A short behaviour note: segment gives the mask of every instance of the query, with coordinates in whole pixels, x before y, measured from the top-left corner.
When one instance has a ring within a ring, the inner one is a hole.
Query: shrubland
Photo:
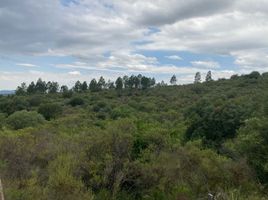
[[[172,87],[165,84],[155,84],[155,80],[147,77],[137,76],[118,78],[115,83],[107,82],[101,77],[98,81],[93,79],[90,84],[77,82],[72,90],[65,86],[60,87],[56,82],[46,83],[40,79],[36,83],[32,82],[28,87],[24,84],[18,87],[16,95],[0,96],[0,175],[3,183],[6,200],[70,200],[108,200],[112,199],[125,200],[174,200],[207,199],[209,193],[217,199],[243,199],[256,200],[267,199],[268,183],[268,74],[251,73],[251,74],[213,81],[210,74],[205,83],[200,83],[198,75],[194,84],[176,85],[176,78],[172,77]]]

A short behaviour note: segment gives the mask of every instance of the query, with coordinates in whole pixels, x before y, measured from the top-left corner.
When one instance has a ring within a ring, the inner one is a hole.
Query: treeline
[[[93,92],[97,92],[102,90],[113,89],[119,90],[126,89],[146,89],[157,86],[167,86],[166,82],[162,81],[156,84],[155,78],[147,77],[140,74],[136,76],[135,75],[119,77],[114,82],[110,80],[106,81],[102,75],[98,80],[93,78],[88,85],[87,81],[82,82],[78,80],[73,87],[69,89],[68,86],[64,85],[60,86],[58,82],[50,81],[46,82],[39,78],[36,83],[32,81],[28,86],[25,82],[18,86],[16,90],[16,95],[35,94],[37,93],[42,94],[46,94],[44,93],[52,94],[60,92],[67,95],[73,92],[79,93],[89,91]],[[197,72],[194,79],[194,83],[201,83],[201,73]],[[170,80],[170,85],[177,85],[177,79],[176,75],[173,75]],[[212,81],[212,74],[210,70],[206,76],[206,81]]]
[[[76,93],[89,91],[93,92],[97,92],[102,90],[111,89],[121,90],[124,89],[145,89],[150,88],[155,86],[156,84],[155,78],[146,77],[140,74],[136,76],[135,75],[129,76],[118,77],[115,82],[109,80],[107,81],[101,76],[98,81],[95,78],[91,80],[89,84],[85,81],[83,82],[77,81],[74,86],[70,89],[65,85],[60,86],[58,82],[54,82],[48,81],[50,82],[43,81],[40,77],[35,84],[35,82],[31,82],[28,86],[24,83],[17,87],[16,92],[17,95],[32,94],[38,93],[41,94],[46,94],[44,93],[52,94],[60,92],[63,93],[78,92]]]
[[[168,84],[163,81],[156,83],[155,78],[147,77],[140,74],[136,76],[135,75],[119,77],[114,81],[108,80],[107,82],[102,75],[98,80],[93,78],[88,85],[87,81],[82,82],[78,80],[73,87],[69,88],[65,85],[60,86],[58,82],[50,81],[46,82],[39,78],[36,83],[32,81],[28,86],[25,82],[18,86],[16,90],[16,95],[34,94],[38,93],[39,94],[54,94],[60,92],[67,96],[71,95],[73,92],[77,93],[89,91],[93,92],[97,92],[103,90],[113,89],[117,90],[130,89],[143,89],[143,90],[157,86],[167,86]],[[256,79],[262,76],[266,76],[268,73],[264,73],[261,75],[258,71],[253,71],[252,73],[245,75],[240,76],[236,74],[232,75],[230,79],[235,79],[240,77],[243,78],[252,78]],[[202,82],[201,72],[197,72],[194,77],[194,85]],[[205,78],[205,82],[209,82],[213,81],[212,72],[208,71]],[[170,80],[170,85],[177,85],[177,79],[176,75],[173,75]]]

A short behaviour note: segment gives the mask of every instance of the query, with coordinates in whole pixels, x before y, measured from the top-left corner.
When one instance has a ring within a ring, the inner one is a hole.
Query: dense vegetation
[[[114,83],[110,81],[106,83],[102,76],[98,81],[93,79],[89,85],[78,81],[72,89],[54,82],[45,82],[39,79],[36,83],[32,82],[29,86],[23,83],[16,91],[16,95],[0,96],[0,175],[3,183],[6,200],[107,200],[113,199],[124,200],[167,200],[207,199],[209,193],[219,199],[247,199],[251,200],[268,199],[268,74],[261,75],[257,72],[241,76],[234,75],[231,79],[212,80],[211,72],[209,72],[204,83],[200,83],[200,74],[196,74],[194,84],[176,86],[176,75],[171,78],[171,87],[164,83],[156,84],[154,79],[142,76],[120,77]]]

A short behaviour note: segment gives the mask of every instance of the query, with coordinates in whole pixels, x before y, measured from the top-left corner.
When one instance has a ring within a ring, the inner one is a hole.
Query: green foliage
[[[39,107],[38,112],[44,116],[46,120],[49,120],[54,119],[60,115],[61,115],[61,114],[63,110],[61,105],[57,103],[46,103],[48,104],[44,104]]]
[[[23,110],[24,111],[18,111],[11,115],[7,118],[7,123],[11,128],[15,130],[22,129],[28,127],[34,127],[39,125],[45,122],[43,116],[34,111],[31,112]]]
[[[120,76],[116,81],[115,84],[117,85],[115,86],[117,90],[122,90],[123,88],[123,80]]]
[[[219,145],[224,139],[231,138],[235,137],[236,131],[243,123],[246,113],[245,109],[239,105],[231,104],[231,103],[220,105],[213,105],[207,101],[200,101],[193,107],[188,110],[187,115],[190,121],[190,124],[186,132],[186,138],[187,140],[195,138],[201,138],[206,145],[212,146]]]
[[[73,97],[69,102],[70,105],[74,107],[77,106],[83,105],[84,104],[84,100],[82,98],[78,97]]]
[[[240,154],[246,157],[248,162],[255,170],[260,181],[268,186],[268,131],[268,122],[267,118],[260,119],[256,118],[252,118],[245,123],[247,124],[238,131],[238,136],[235,140],[234,144],[228,144],[233,145],[233,149]]]
[[[176,75],[173,75],[170,80],[170,84],[172,85],[176,85],[177,81]]]
[[[6,115],[4,113],[0,113],[0,130],[4,127],[6,119]]]
[[[14,96],[10,97],[12,98],[7,99],[3,99],[3,101],[0,101],[0,111],[9,115],[17,111],[19,111],[23,110],[28,109],[29,105],[29,103],[24,97]]]
[[[125,76],[115,84],[118,90],[114,90],[113,82],[100,78],[98,82],[94,81],[93,87],[86,89],[86,82],[77,84],[77,89],[69,90],[67,86],[62,86],[59,94],[50,91],[48,82],[46,92],[40,89],[44,82],[41,80],[28,86],[27,95],[21,94],[0,97],[0,147],[0,172],[6,199],[23,200],[35,199],[42,200],[84,199],[105,200],[150,200],[207,199],[210,192],[216,199],[249,199],[256,200],[267,199],[267,145],[267,116],[268,76],[255,73],[249,75],[235,76],[230,80],[224,79],[189,85],[168,86],[163,82],[154,87],[155,80],[141,75]],[[41,126],[45,121],[43,115],[50,121]],[[37,114],[36,110],[43,114]]]
[[[99,91],[99,87],[97,82],[96,79],[92,79],[89,85],[89,89],[91,92],[95,92]]]

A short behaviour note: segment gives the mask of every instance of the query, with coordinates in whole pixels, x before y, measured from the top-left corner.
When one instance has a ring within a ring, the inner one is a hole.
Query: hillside
[[[155,85],[154,79],[143,77],[143,82],[146,87],[137,88],[133,85],[124,89],[125,79],[117,79],[114,87],[98,87],[95,81],[89,85],[77,84],[71,91],[64,85],[59,93],[57,83],[50,82],[45,90],[37,89],[38,82],[18,87],[16,95],[0,96],[0,172],[6,200],[50,200],[82,200],[86,199],[103,200],[117,199],[122,200],[142,199],[151,200],[167,200],[207,199],[209,193],[219,199],[247,199],[252,200],[267,199],[268,181],[268,74],[251,73],[251,74],[213,81],[184,85],[169,86],[162,84]],[[39,80],[39,87],[43,81]]]

